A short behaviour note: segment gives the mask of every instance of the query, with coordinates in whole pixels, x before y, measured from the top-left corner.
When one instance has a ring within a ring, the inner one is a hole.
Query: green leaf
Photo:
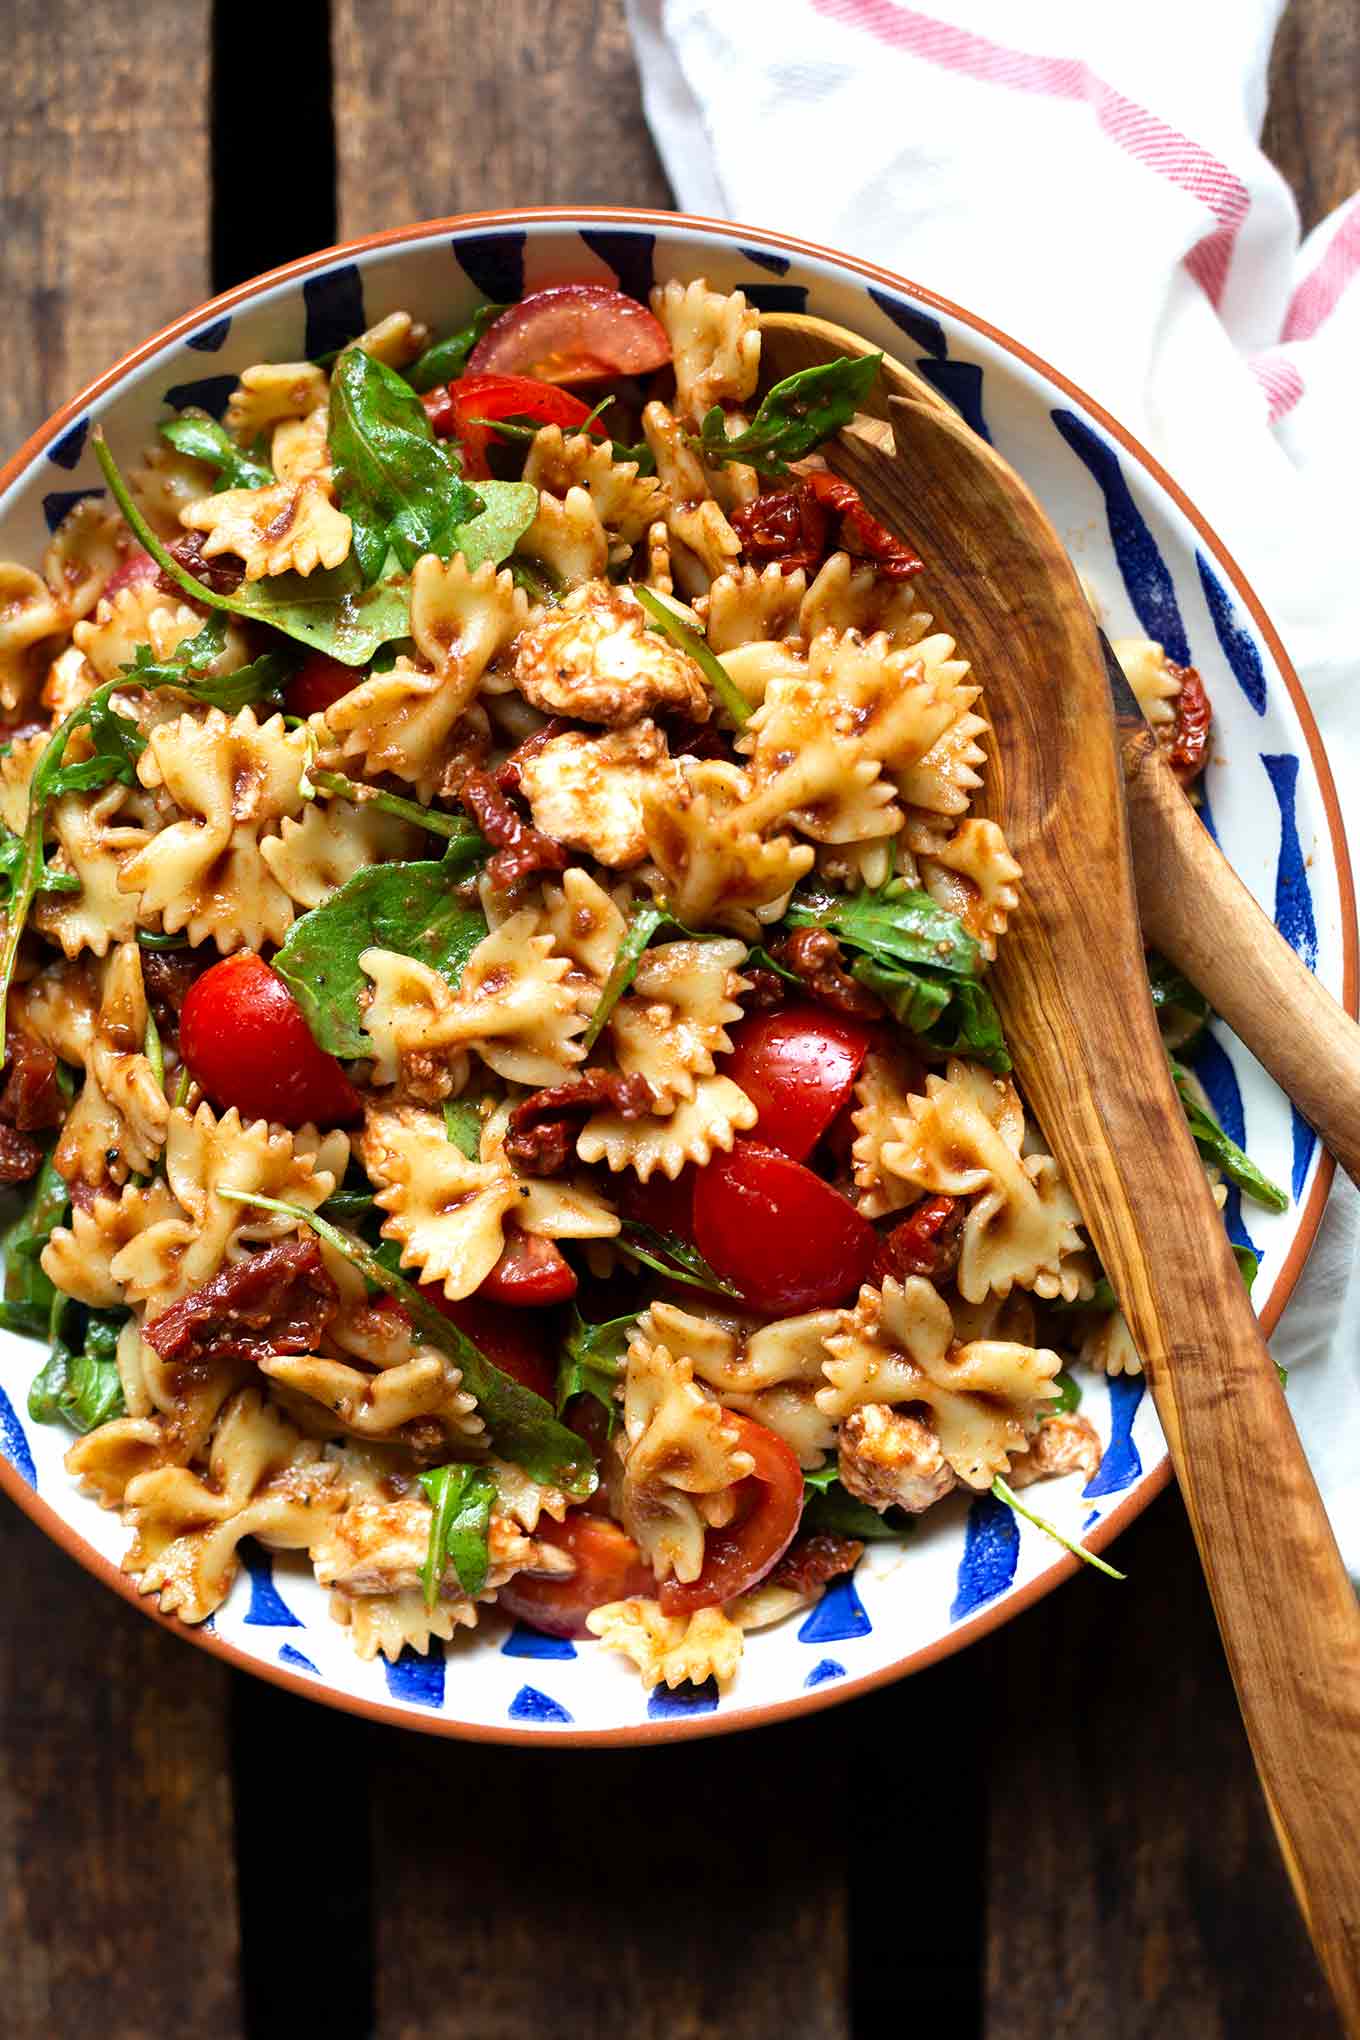
[[[452,451],[435,438],[423,405],[407,379],[355,344],[342,351],[331,375],[329,399],[329,443],[339,507],[352,520],[352,550],[367,584],[376,580],[392,551],[409,573],[419,558],[430,553],[449,558],[454,531],[483,508],[481,498],[462,478]]]
[[[431,966],[456,988],[468,956],[488,931],[482,914],[457,896],[455,875],[441,862],[392,863],[357,873],[324,904],[296,920],[272,963],[301,1006],[318,1046],[346,1060],[373,1054],[373,1042],[362,1029],[360,997],[370,986],[359,965],[359,956],[369,947],[393,950]]]
[[[364,1219],[375,1207],[374,1193],[355,1189],[342,1188],[331,1195],[320,1207],[320,1214],[334,1225],[348,1225]]]
[[[1154,1007],[1166,1047],[1173,1053],[1183,1051],[1199,1038],[1210,1012],[1208,1001],[1174,966],[1156,952],[1148,951],[1146,957],[1147,974]]]
[[[1082,1397],[1081,1386],[1065,1368],[1054,1377],[1054,1384],[1059,1390],[1059,1396],[1047,1405],[1044,1412],[1045,1417],[1062,1414],[1071,1414],[1079,1408]]]
[[[6,909],[23,877],[25,840],[0,823],[0,909]],[[34,892],[73,893],[81,891],[80,880],[73,874],[56,870],[47,864],[45,851]]]
[[[1226,1178],[1254,1201],[1270,1210],[1282,1212],[1289,1208],[1289,1196],[1262,1173],[1238,1145],[1226,1134],[1200,1102],[1192,1073],[1172,1058],[1171,1068],[1187,1121],[1201,1155],[1219,1167]]]
[[[904,879],[893,878],[880,887],[849,894],[835,894],[807,889],[795,894],[786,918],[792,926],[823,926],[879,964],[906,964],[969,980],[981,975],[980,947],[956,916],[937,906],[926,892],[909,887]]]
[[[420,1340],[449,1355],[462,1370],[463,1387],[474,1396],[497,1451],[539,1481],[560,1487],[575,1497],[588,1498],[597,1484],[593,1458],[583,1440],[558,1422],[550,1404],[492,1363],[459,1328],[365,1243],[302,1206],[221,1185],[216,1193],[230,1201],[283,1213],[306,1226],[354,1265],[374,1287],[396,1298],[408,1314]]]
[[[614,1243],[627,1257],[675,1282],[729,1297],[740,1298],[740,1291],[716,1275],[697,1248],[672,1233],[660,1231],[635,1220],[622,1218],[620,1232]]]
[[[453,536],[451,550],[462,554],[470,571],[489,561],[498,567],[506,559],[537,516],[539,505],[538,491],[531,483],[491,480],[478,483],[478,493],[484,506],[480,513],[458,527]]]
[[[1245,1284],[1250,1295],[1253,1289],[1255,1280],[1261,1264],[1260,1258],[1253,1249],[1242,1243],[1233,1242],[1232,1250]]]
[[[772,474],[785,474],[790,461],[800,459],[852,420],[875,381],[883,355],[874,353],[858,358],[842,357],[795,373],[772,387],[763,399],[751,424],[733,438],[727,437],[725,413],[715,405],[704,418],[698,440],[692,440],[708,463],[740,461]]]
[[[1114,1580],[1123,1581],[1127,1576],[1118,1571],[1097,1555],[1059,1529],[1046,1519],[1042,1518],[1020,1503],[1008,1484],[998,1475],[992,1485],[992,1494],[1084,1562]]]
[[[464,371],[468,357],[486,330],[510,306],[497,304],[487,304],[477,308],[468,322],[455,332],[432,344],[419,358],[409,372],[408,379],[413,389],[421,394],[458,378]]]
[[[231,714],[244,707],[264,703],[281,706],[283,689],[296,671],[297,659],[290,651],[271,651],[225,675],[214,675],[204,670],[222,653],[227,625],[222,616],[210,619],[193,639],[182,642],[166,661],[157,661],[149,645],[136,646],[132,662],[122,666],[127,685],[151,689],[168,686],[189,692],[196,701]],[[132,725],[138,756],[145,742]],[[126,724],[126,719],[113,715],[111,721]]]
[[[69,1191],[49,1152],[35,1177],[25,1207],[0,1238],[0,1256],[3,1260],[3,1327],[32,1336],[45,1336],[58,1292],[41,1268],[39,1258],[53,1230],[64,1222],[69,1204]]]
[[[572,1397],[582,1393],[589,1394],[606,1409],[608,1421],[607,1435],[612,1437],[619,1413],[613,1390],[620,1377],[630,1337],[637,1320],[636,1312],[595,1324],[586,1322],[573,1304],[571,1322],[560,1350],[556,1384],[556,1407],[559,1417]]]
[[[128,1313],[89,1313],[82,1349],[74,1351],[60,1339],[55,1340],[50,1357],[33,1381],[28,1396],[28,1414],[36,1422],[63,1422],[82,1435],[126,1413],[115,1348]]]
[[[366,587],[358,562],[352,558],[334,570],[318,570],[306,578],[291,572],[245,584],[228,596],[197,580],[174,559],[141,514],[97,426],[91,437],[96,457],[121,513],[141,545],[196,603],[270,625],[285,634],[350,666],[367,666],[384,643],[409,636],[409,584],[396,559],[391,557],[373,585]]]
[[[456,1146],[466,1159],[476,1162],[479,1158],[483,1119],[478,1107],[469,1100],[451,1100],[444,1101],[443,1112],[446,1135],[449,1141]]]
[[[741,727],[751,715],[751,707],[706,642],[673,612],[663,597],[644,585],[636,584],[632,590],[655,627],[668,637],[700,667],[720,706],[735,726]]]
[[[834,1460],[826,1466],[804,1476],[805,1501],[800,1528],[806,1533],[848,1536],[865,1542],[891,1540],[908,1533],[913,1526],[912,1519],[897,1508],[881,1513],[849,1494],[837,1476],[836,1466]]]
[[[273,484],[277,479],[269,465],[243,451],[216,420],[198,408],[188,408],[173,420],[164,422],[159,427],[162,436],[182,454],[206,463],[218,471],[213,493],[233,489],[254,489]]]
[[[408,821],[432,834],[446,838],[450,847],[445,854],[446,866],[456,851],[460,860],[466,858],[469,868],[489,852],[489,845],[465,818],[434,809],[404,797],[354,781],[338,772],[313,768],[310,775],[313,785],[321,791],[353,801],[358,805],[370,803],[381,810]]]
[[[652,937],[667,918],[665,909],[654,902],[639,900],[630,910],[626,931],[619,944],[614,962],[582,1040],[582,1046],[587,1052],[593,1047],[615,1006],[633,982],[643,953]]]
[[[449,1464],[420,1474],[420,1485],[433,1506],[428,1551],[421,1573],[426,1608],[433,1609],[446,1563],[451,1562],[463,1593],[474,1599],[483,1590],[490,1568],[488,1533],[492,1506],[498,1492],[496,1480],[487,1468],[466,1464]]]
[[[950,981],[933,977],[924,972],[862,956],[851,965],[851,975],[882,1000],[897,1021],[910,1032],[924,1037],[939,1022],[950,1005],[953,987]]]

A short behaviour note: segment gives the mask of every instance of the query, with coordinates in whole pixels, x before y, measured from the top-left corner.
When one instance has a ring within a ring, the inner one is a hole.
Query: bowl
[[[33,564],[69,506],[101,489],[88,435],[97,420],[124,461],[153,439],[158,419],[190,404],[220,415],[240,371],[253,362],[321,356],[401,307],[445,330],[479,304],[567,278],[596,278],[644,299],[654,278],[706,276],[717,288],[741,287],[761,310],[809,311],[851,327],[909,362],[1015,465],[1047,507],[1097,600],[1110,636],[1148,635],[1203,674],[1217,718],[1203,813],[1238,872],[1331,991],[1354,1005],[1356,939],[1353,893],[1335,789],[1303,691],[1261,606],[1222,544],[1160,466],[1115,421],[1047,364],[981,318],[888,271],[775,233],[680,215],[611,209],[538,209],[427,222],[324,251],[242,285],[166,327],[57,412],[0,473],[0,556]],[[547,1639],[491,1613],[477,1632],[392,1663],[358,1661],[305,1565],[252,1550],[228,1600],[202,1628],[169,1627],[236,1665],[339,1708],[434,1733],[487,1741],[625,1744],[741,1729],[826,1706],[927,1665],[1014,1616],[1075,1571],[1077,1561],[989,1496],[940,1503],[899,1543],[874,1545],[852,1581],[837,1582],[811,1612],[752,1638],[732,1686],[643,1691],[630,1664],[596,1644]],[[1256,1298],[1266,1330],[1275,1326],[1319,1225],[1333,1169],[1311,1131],[1245,1050],[1217,1025],[1205,1039],[1197,1070],[1225,1127],[1293,1197],[1278,1217],[1227,1204],[1229,1230],[1262,1255]],[[126,1599],[163,1621],[118,1566],[128,1533],[73,1484],[62,1464],[69,1434],[28,1420],[25,1404],[37,1347],[6,1333],[0,1336],[0,1486],[62,1547]],[[1062,1529],[1101,1550],[1169,1480],[1167,1450],[1141,1376],[1084,1379],[1082,1407],[1101,1433],[1099,1471],[1046,1484],[1042,1508]]]

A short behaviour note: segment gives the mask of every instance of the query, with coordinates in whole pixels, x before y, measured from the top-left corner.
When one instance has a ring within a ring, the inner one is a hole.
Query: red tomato
[[[748,1096],[760,1112],[755,1132],[759,1141],[799,1161],[809,1155],[849,1096],[875,1032],[869,1023],[802,1001],[749,1016],[731,1029],[732,1053],[722,1060],[722,1069]]]
[[[958,1261],[963,1223],[967,1215],[967,1205],[954,1197],[941,1195],[925,1198],[905,1220],[880,1236],[871,1279],[876,1287],[889,1277],[901,1281],[911,1276],[925,1276],[937,1281],[952,1272]]]
[[[704,1565],[697,1579],[687,1584],[671,1578],[655,1589],[662,1609],[667,1615],[681,1615],[726,1601],[748,1590],[766,1575],[786,1552],[796,1533],[803,1509],[804,1477],[796,1455],[781,1437],[750,1418],[728,1411],[728,1418],[740,1427],[739,1447],[754,1457],[754,1475],[745,1483],[747,1507],[729,1527],[706,1531]]]
[[[486,331],[469,356],[469,371],[531,376],[558,385],[624,375],[643,375],[671,361],[671,344],[660,322],[637,300],[597,283],[567,283],[535,291],[501,315]]]
[[[740,1140],[730,1154],[719,1156],[697,1175],[695,1205],[695,1242],[715,1272],[734,1283],[754,1309],[782,1315],[829,1307],[852,1297],[868,1276],[879,1240],[873,1228],[843,1196],[803,1165],[767,1146]]]
[[[565,1301],[576,1293],[577,1275],[552,1241],[534,1234],[513,1231],[507,1233],[501,1257],[476,1291],[478,1297],[495,1303],[522,1307],[543,1306]]]
[[[464,472],[473,480],[491,476],[485,448],[498,436],[488,426],[473,421],[525,417],[539,424],[557,424],[567,431],[580,428],[591,415],[588,406],[568,392],[527,376],[488,374],[467,375],[427,393],[422,400],[436,437],[455,437],[462,447]],[[608,436],[598,419],[588,428],[598,437]]]
[[[185,998],[180,1021],[179,1049],[190,1071],[214,1104],[225,1109],[235,1106],[246,1120],[271,1119],[294,1129],[307,1122],[329,1124],[357,1119],[363,1103],[336,1059],[319,1048],[286,984],[259,955],[240,951],[215,964],[194,982]]]
[[[287,712],[302,719],[325,710],[361,683],[365,674],[321,652],[314,652],[308,655],[287,685],[284,698]]]
[[[620,1215],[658,1231],[672,1234],[687,1242],[693,1241],[694,1186],[698,1172],[693,1165],[687,1165],[673,1181],[657,1171],[644,1184],[629,1170],[616,1180],[615,1199]]]
[[[488,1360],[523,1385],[551,1402],[555,1393],[554,1337],[541,1320],[529,1318],[525,1313],[484,1301],[481,1295],[450,1301],[438,1284],[420,1284],[420,1294],[446,1316],[480,1349]]]
[[[104,597],[110,599],[121,590],[155,578],[160,570],[157,561],[148,553],[139,548],[134,550],[109,578],[102,592]]]
[[[588,1635],[584,1617],[594,1608],[605,1603],[634,1596],[650,1596],[656,1587],[653,1575],[633,1540],[610,1518],[574,1509],[561,1525],[541,1516],[534,1537],[567,1552],[575,1560],[576,1572],[567,1578],[518,1573],[497,1592],[497,1604],[513,1616],[550,1635],[577,1637]]]

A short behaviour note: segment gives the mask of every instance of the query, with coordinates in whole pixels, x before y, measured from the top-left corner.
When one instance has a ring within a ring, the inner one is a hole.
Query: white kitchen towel
[[[1259,149],[1270,47],[1283,0],[1145,0],[1137,7],[1092,6],[1089,0],[942,0],[924,10],[893,0],[628,0],[648,116],[681,208],[799,234],[896,269],[976,311],[1059,365],[1162,458],[1221,535],[1264,600],[1299,670],[1329,750],[1345,813],[1360,830],[1360,573],[1355,478],[1360,455],[1360,195],[1302,242],[1292,193]],[[1290,1374],[1290,1400],[1353,1575],[1360,1572],[1360,1197],[1343,1178],[1334,1190],[1314,1252],[1272,1344]]]

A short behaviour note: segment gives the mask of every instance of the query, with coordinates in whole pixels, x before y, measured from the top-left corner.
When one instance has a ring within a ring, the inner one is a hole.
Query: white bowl
[[[1148,634],[1204,676],[1216,717],[1204,812],[1235,868],[1336,995],[1354,984],[1355,910],[1335,792],[1315,726],[1277,636],[1224,547],[1154,460],[1093,402],[985,321],[886,271],[774,234],[669,214],[561,208],[427,223],[322,253],[243,285],[167,327],[55,415],[0,475],[0,556],[36,564],[51,529],[78,496],[101,489],[87,434],[98,419],[124,464],[151,440],[166,409],[195,403],[219,414],[240,371],[253,362],[322,355],[398,307],[448,330],[484,299],[509,300],[547,281],[596,277],[644,298],[653,278],[705,276],[719,288],[742,287],[762,309],[806,309],[844,324],[914,364],[1028,478],[1099,599],[1110,635]],[[226,1603],[208,1624],[179,1632],[235,1663],[330,1704],[433,1732],[492,1741],[627,1742],[720,1732],[820,1707],[934,1661],[1016,1613],[1073,1571],[1077,1562],[989,1497],[938,1505],[901,1544],[873,1546],[852,1582],[837,1583],[807,1616],[753,1637],[730,1689],[645,1693],[629,1663],[592,1643],[570,1645],[515,1629],[492,1612],[478,1631],[393,1665],[359,1662],[304,1564],[254,1551]],[[1263,1255],[1255,1296],[1267,1329],[1277,1320],[1315,1235],[1332,1170],[1313,1134],[1250,1056],[1223,1029],[1212,1029],[1198,1068],[1223,1123],[1272,1177],[1292,1187],[1292,1208],[1276,1217],[1229,1202],[1229,1226]],[[67,1550],[131,1602],[153,1612],[118,1566],[128,1533],[75,1487],[62,1465],[68,1434],[28,1420],[25,1394],[41,1357],[35,1343],[0,1335],[0,1486]],[[1161,1432],[1141,1379],[1085,1380],[1083,1410],[1100,1430],[1105,1457],[1084,1489],[1077,1475],[1044,1486],[1043,1512],[1098,1550],[1164,1486],[1170,1469]]]

